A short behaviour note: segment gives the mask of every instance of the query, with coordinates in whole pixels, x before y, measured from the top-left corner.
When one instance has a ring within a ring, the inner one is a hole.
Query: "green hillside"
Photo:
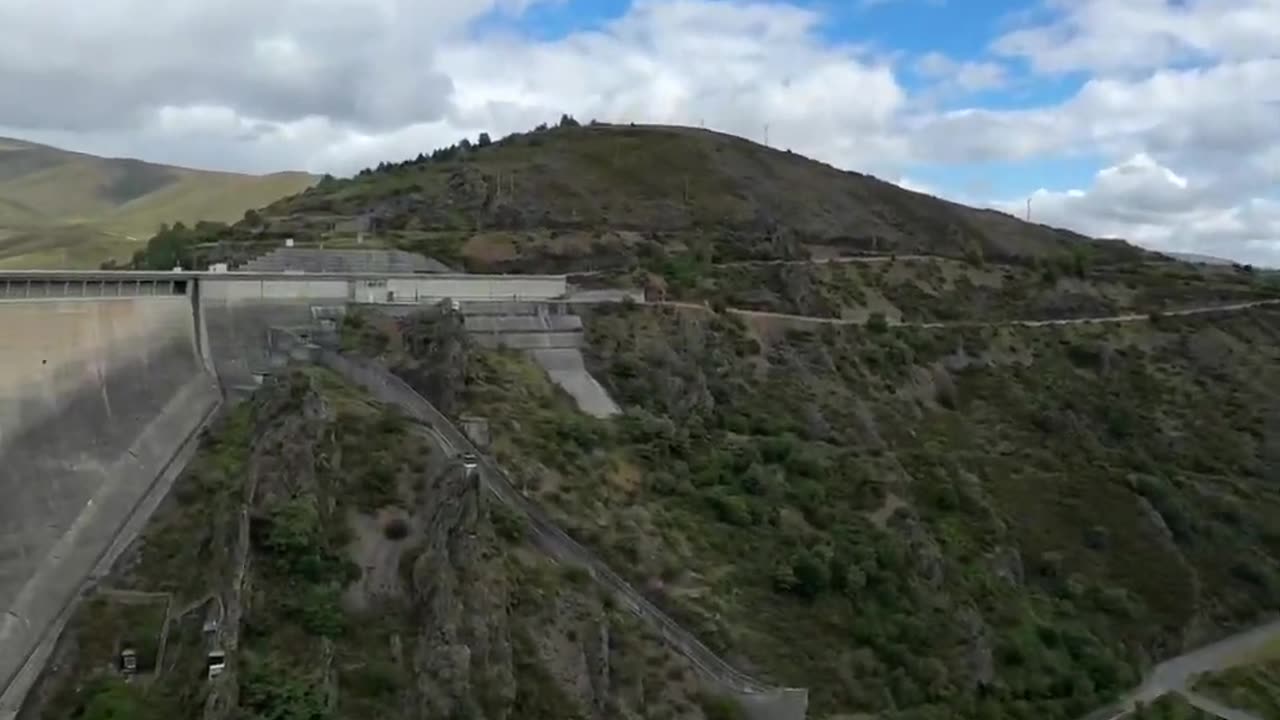
[[[324,178],[316,187],[266,206],[253,218],[231,227],[164,237],[153,262],[141,257],[141,265],[168,263],[177,247],[200,246],[194,257],[238,260],[255,244],[291,237],[302,243],[352,239],[356,218],[366,218],[372,229],[366,236],[384,244],[423,252],[474,270],[526,272],[627,269],[656,254],[688,246],[724,259],[791,258],[853,253],[929,253],[958,258],[981,257],[994,261],[1063,258],[1083,248],[1105,262],[1151,255],[1123,242],[1092,240],[1068,231],[1027,223],[1003,213],[966,207],[740,138],[699,129],[656,126],[579,125],[568,119],[560,125],[495,140],[465,141],[401,163],[385,163],[347,179]]]
[[[203,220],[232,221],[241,218],[245,211],[300,191],[314,183],[315,178],[303,173],[281,173],[263,176],[204,171],[153,164],[131,159],[108,159],[0,137],[0,268],[45,267],[93,268],[110,259],[127,260],[162,224]]]

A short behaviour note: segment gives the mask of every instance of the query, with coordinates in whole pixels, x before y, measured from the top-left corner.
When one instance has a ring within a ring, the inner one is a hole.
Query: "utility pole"
[[[1026,201],[1026,221],[1030,223],[1031,217],[1031,198],[1029,197]]]
[[[769,125],[767,122],[764,126],[764,144],[769,147]]]

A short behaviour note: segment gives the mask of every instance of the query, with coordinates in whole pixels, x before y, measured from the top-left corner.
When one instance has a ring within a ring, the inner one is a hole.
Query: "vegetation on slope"
[[[526,543],[521,522],[491,500],[444,455],[426,430],[363,396],[327,373],[307,370],[263,391],[231,412],[205,439],[198,457],[108,583],[83,605],[57,648],[57,659],[23,709],[23,718],[285,718],[289,719],[462,717],[471,718],[703,718],[723,709],[714,698],[702,694],[686,661],[672,654],[631,617],[598,593],[585,575],[560,569]],[[206,621],[220,620],[219,645],[229,650],[227,671],[215,681],[206,679]],[[124,646],[139,650],[141,673],[129,683],[111,666]]]
[[[1230,707],[1251,712],[1262,718],[1280,717],[1280,660],[1273,659],[1267,661],[1249,664],[1201,677],[1195,684],[1195,691],[1213,698]]]
[[[663,259],[621,281],[649,283],[651,295],[671,300],[706,302],[714,306],[810,316],[863,320],[876,313],[896,322],[989,322],[1141,314],[1280,297],[1280,285],[1275,276],[1243,267],[1213,267],[1174,263],[1117,265],[1093,268],[1084,249],[1070,258],[1022,265],[1001,265],[927,257],[866,262],[814,263],[704,263]]]
[[[1134,720],[1218,720],[1215,716],[1200,710],[1196,708],[1179,695],[1171,694],[1162,697],[1150,704],[1135,711],[1130,717]]]
[[[316,181],[305,173],[282,173],[260,176],[194,170],[153,164],[130,159],[110,159],[0,138],[0,267],[92,268],[109,259],[126,260],[166,223],[239,220],[247,210],[302,191]]]
[[[473,270],[554,271],[631,268],[648,253],[692,251],[705,245],[729,259],[803,257],[818,253],[931,253],[953,257],[980,256],[992,261],[1060,258],[1085,245],[1106,262],[1141,258],[1148,254],[1119,241],[1094,241],[1070,232],[1024,222],[1006,214],[969,208],[739,138],[692,128],[591,124],[584,127],[566,116],[556,128],[543,127],[492,142],[485,136],[400,163],[385,163],[349,179],[325,178],[314,188],[274,203],[222,231],[166,239],[199,261],[246,258],[255,244],[291,237],[303,244],[349,240],[359,232],[355,220],[363,217],[377,242],[422,252]],[[136,264],[153,267],[145,252]]]
[[[1102,705],[1135,685],[1151,662],[1243,625],[1280,606],[1280,496],[1264,477],[1280,456],[1276,404],[1280,317],[1271,310],[1123,325],[941,330],[828,327],[816,332],[763,332],[732,317],[663,309],[621,307],[596,311],[587,319],[593,367],[628,413],[614,422],[581,416],[533,363],[509,352],[474,352],[467,362],[466,412],[489,417],[498,458],[576,537],[597,549],[703,638],[739,663],[783,684],[808,686],[815,716],[862,711],[895,718],[1073,718]]]

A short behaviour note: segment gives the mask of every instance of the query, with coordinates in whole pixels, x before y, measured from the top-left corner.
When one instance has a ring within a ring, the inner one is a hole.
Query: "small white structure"
[[[294,238],[290,237],[285,239],[285,248],[294,248]]]
[[[226,653],[222,650],[213,650],[208,653],[207,660],[207,671],[209,680],[213,680],[222,674],[226,668]]]
[[[224,262],[212,264],[208,268],[208,272],[219,273],[224,273],[228,272],[228,264]]]
[[[477,456],[471,453],[466,453],[461,456],[461,461],[464,471],[466,477],[470,478],[474,473],[478,465],[478,460]]]

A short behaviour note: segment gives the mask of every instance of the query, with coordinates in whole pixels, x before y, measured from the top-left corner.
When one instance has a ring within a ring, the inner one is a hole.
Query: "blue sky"
[[[83,23],[82,0],[0,3],[0,24],[14,41],[0,46],[0,133],[94,153],[253,173],[292,169],[345,174],[485,133],[499,136],[558,119],[562,113],[603,121],[700,125],[760,141],[768,124],[770,145],[968,204],[1021,213],[1032,196],[1034,220],[1159,248],[1219,255],[1280,266],[1280,3],[1275,0],[447,0],[186,0],[140,17],[134,0],[94,0],[94,23]]]
[[[815,35],[832,46],[851,46],[900,63],[899,83],[910,93],[925,93],[937,80],[913,67],[910,60],[937,52],[959,62],[988,62],[992,44],[1013,24],[1045,15],[1040,5],[1020,0],[797,0],[785,4],[809,9],[822,16]],[[955,164],[911,163],[903,168],[905,176],[930,188],[948,189],[958,194],[1010,198],[1033,189],[1065,190],[1087,185],[1098,168],[1097,156],[1075,154],[1018,161],[998,161]],[[544,42],[555,42],[585,31],[598,31],[627,16],[633,4],[630,0],[566,0],[536,5],[517,17],[498,10],[480,22],[478,28],[521,33]],[[1012,110],[1041,107],[1068,101],[1089,77],[1078,71],[1038,77],[1029,72],[1025,61],[1005,58],[1000,67],[1009,75],[1003,87],[951,93],[935,101],[941,110],[976,106],[989,109]]]

